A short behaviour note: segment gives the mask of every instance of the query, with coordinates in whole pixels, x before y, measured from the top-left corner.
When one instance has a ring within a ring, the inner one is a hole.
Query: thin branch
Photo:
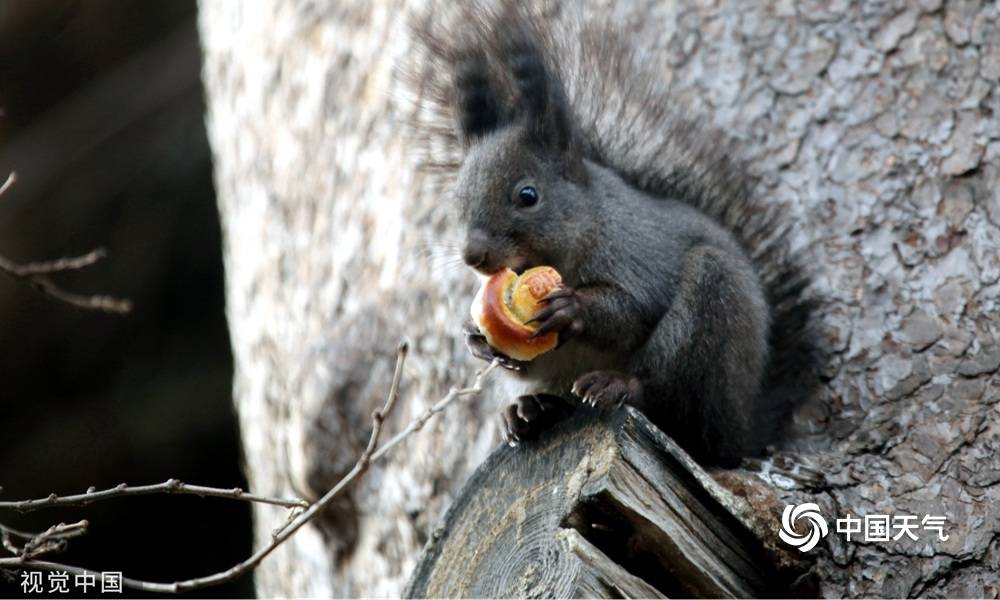
[[[54,552],[62,552],[66,547],[70,539],[84,535],[87,531],[89,524],[85,519],[75,523],[66,524],[62,523],[53,526],[28,540],[21,550],[19,558],[22,562],[31,560],[42,555]]]
[[[356,479],[367,471],[370,464],[385,456],[389,450],[420,429],[433,417],[457,399],[479,393],[486,376],[498,366],[497,360],[478,372],[471,387],[451,389],[446,396],[429,408],[379,449],[378,444],[385,419],[394,407],[399,395],[399,384],[408,348],[404,342],[399,348],[393,379],[389,394],[382,408],[372,413],[373,429],[366,448],[352,469],[317,501],[308,507],[275,533],[271,542],[247,559],[227,570],[203,577],[168,583],[161,583],[122,578],[123,585],[133,589],[162,593],[177,593],[195,590],[231,581],[255,569],[266,557],[324,510],[334,499]],[[0,568],[28,568],[65,571],[76,574],[99,574],[93,571],[47,561],[31,561],[21,562],[16,558],[0,558]]]
[[[20,555],[22,551],[22,547],[17,546],[12,539],[14,537],[7,529],[0,527],[0,544],[5,550],[14,555]]]
[[[81,295],[66,291],[49,279],[46,275],[62,272],[82,269],[94,264],[106,256],[104,249],[97,249],[82,256],[76,257],[66,257],[52,260],[20,264],[0,255],[0,271],[16,279],[25,281],[34,289],[43,295],[70,305],[89,310],[94,310],[116,314],[128,314],[132,309],[131,301],[104,295]],[[0,197],[18,180],[13,171],[0,187]]]
[[[44,554],[64,551],[70,539],[81,536],[87,532],[89,524],[85,519],[79,522],[67,524],[63,523],[55,525],[40,533],[28,533],[0,524],[0,540],[4,549],[15,555],[18,561],[22,562],[34,559]],[[25,541],[21,547],[15,544],[13,538],[19,538]]]
[[[11,172],[8,176],[4,183],[0,187],[0,196],[4,196],[2,195],[17,181],[17,177],[16,172]]]
[[[38,534],[25,532],[5,525],[0,522],[0,545],[11,554],[20,555],[23,548],[14,543],[14,538],[18,538],[24,541],[27,541],[35,537]]]
[[[105,249],[99,248],[79,257],[66,257],[48,261],[35,262],[24,264],[17,264],[7,261],[7,271],[17,277],[29,277],[37,275],[44,275],[66,271],[78,270],[94,264],[106,257]]]
[[[51,261],[30,263],[23,266],[0,255],[0,271],[16,279],[23,280],[30,284],[32,288],[44,295],[70,305],[89,310],[96,310],[116,314],[127,314],[132,310],[131,301],[103,295],[87,296],[65,291],[44,274],[70,270],[74,264],[81,264],[80,268],[94,263],[104,255],[99,249],[80,257],[62,258]]]
[[[240,488],[217,488],[187,484],[174,478],[161,483],[141,486],[130,486],[124,483],[109,489],[97,491],[93,488],[82,494],[66,496],[52,494],[45,498],[17,501],[0,502],[0,509],[11,509],[22,512],[26,512],[44,508],[68,506],[83,506],[97,501],[119,497],[161,494],[184,494],[205,497],[216,497],[288,507],[308,507],[309,503],[302,499],[287,499],[275,498],[249,493]]]
[[[25,540],[29,540],[39,534],[36,533],[27,532],[17,529],[13,528],[2,523],[0,523],[0,533],[5,533]]]
[[[272,540],[276,538],[279,534],[291,525],[297,517],[301,514],[303,509],[299,508],[290,508],[286,514],[285,521],[278,527],[272,530],[271,535]]]
[[[430,407],[394,436],[372,456],[372,460],[377,460],[381,458],[390,450],[403,441],[407,437],[418,431],[434,416],[444,411],[456,399],[477,394],[482,391],[482,386],[486,376],[500,365],[495,359],[491,364],[477,373],[472,386],[461,388],[452,388],[447,395]]]

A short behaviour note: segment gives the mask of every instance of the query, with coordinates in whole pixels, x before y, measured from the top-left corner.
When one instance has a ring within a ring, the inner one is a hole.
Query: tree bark
[[[826,333],[825,389],[797,413],[795,438],[765,464],[715,475],[753,506],[761,535],[773,535],[785,503],[817,502],[828,517],[871,514],[947,515],[947,541],[848,543],[832,532],[813,553],[821,594],[859,596],[994,596],[1000,592],[1000,354],[997,313],[1000,280],[1000,4],[987,1],[771,2],[638,0],[610,4],[586,2],[593,14],[620,24],[643,50],[668,60],[678,106],[691,106],[740,139],[763,178],[759,194],[791,202],[795,244],[820,270],[815,292],[828,301],[820,316]],[[389,429],[416,414],[456,383],[468,382],[475,367],[457,334],[476,280],[458,265],[446,204],[415,172],[400,130],[408,109],[398,67],[413,48],[402,17],[419,0],[345,1],[270,0],[248,3],[202,0],[200,19],[210,135],[225,242],[229,320],[236,366],[235,401],[243,433],[248,475],[255,492],[271,495],[320,493],[353,463],[369,425],[367,416],[387,391],[395,345],[405,336],[412,344],[401,405]],[[453,407],[372,472],[316,527],[299,535],[257,571],[258,592],[265,596],[399,595],[428,534],[471,472],[496,443],[491,402],[477,400]],[[285,517],[278,510],[257,508],[257,541],[263,544]]]

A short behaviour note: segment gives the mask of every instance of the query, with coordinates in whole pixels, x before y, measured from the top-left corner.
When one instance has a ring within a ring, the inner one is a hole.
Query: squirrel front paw
[[[602,407],[618,406],[624,403],[636,406],[642,401],[642,384],[637,378],[615,371],[593,371],[578,378],[573,385],[572,393],[578,397],[585,403],[595,407]]]
[[[465,336],[465,342],[472,355],[482,360],[489,362],[497,360],[501,367],[514,371],[523,371],[527,363],[510,358],[489,345],[486,338],[480,331],[474,322],[470,320],[463,323],[463,332]]]
[[[511,401],[501,409],[498,415],[501,435],[505,443],[512,447],[519,445],[523,441],[535,436],[538,432],[550,426],[562,412],[565,403],[557,397],[544,394],[534,394],[521,396]]]
[[[553,331],[559,332],[559,344],[561,345],[570,338],[580,335],[584,329],[582,306],[579,297],[573,288],[562,287],[542,298],[545,305],[529,322],[539,323],[538,329],[531,336],[537,337]]]

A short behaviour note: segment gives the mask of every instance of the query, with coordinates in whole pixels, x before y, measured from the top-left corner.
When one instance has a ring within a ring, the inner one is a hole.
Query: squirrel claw
[[[523,441],[537,435],[539,431],[549,426],[558,411],[550,410],[555,406],[558,399],[554,397],[541,394],[520,396],[510,402],[501,409],[498,415],[501,436],[506,444],[512,447],[516,447]]]
[[[477,358],[489,362],[497,360],[500,366],[511,371],[522,371],[526,363],[512,358],[498,351],[488,344],[485,336],[481,333],[476,325],[470,320],[463,323],[463,332],[465,336],[466,345],[472,355]]]
[[[546,305],[527,323],[539,323],[539,327],[530,337],[535,338],[553,331],[560,332],[560,345],[568,338],[579,335],[583,331],[582,308],[579,298],[572,288],[565,287],[556,290],[542,299]]]
[[[593,407],[602,407],[619,406],[624,403],[636,405],[642,400],[642,385],[638,379],[615,371],[593,371],[582,376],[576,380],[572,388],[572,393],[581,399],[581,401]]]
[[[546,296],[542,300],[546,302],[553,300],[557,298],[567,297],[571,296],[575,294],[575,290],[570,287],[563,286],[551,292]]]

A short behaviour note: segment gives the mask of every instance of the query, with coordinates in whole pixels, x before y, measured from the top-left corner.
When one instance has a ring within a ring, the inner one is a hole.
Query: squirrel
[[[780,207],[754,196],[754,179],[723,136],[686,117],[656,73],[642,65],[624,39],[606,25],[576,22],[577,29],[556,26],[556,18],[533,12],[514,0],[501,0],[491,7],[480,3],[460,8],[457,24],[443,25],[430,16],[413,27],[424,49],[421,66],[410,73],[421,91],[414,115],[423,164],[443,175],[464,233],[462,256],[467,265],[486,276],[507,266],[517,272],[539,265],[551,265],[562,275],[564,286],[546,298],[544,307],[534,318],[539,334],[557,330],[560,346],[528,363],[515,361],[493,349],[470,321],[464,331],[472,355],[507,367],[510,398],[499,413],[503,439],[513,446],[548,427],[559,403],[574,398],[598,407],[632,404],[704,465],[735,466],[743,457],[760,455],[775,438],[794,403],[809,394],[816,379],[816,346],[811,325],[817,302],[806,294],[810,280],[805,268],[791,255]]]

